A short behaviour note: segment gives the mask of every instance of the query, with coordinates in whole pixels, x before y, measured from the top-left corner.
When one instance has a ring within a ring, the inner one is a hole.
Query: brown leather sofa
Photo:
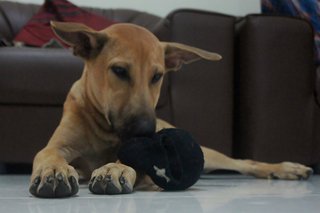
[[[180,10],[173,12],[163,19],[150,14],[131,10],[107,10],[86,8],[118,22],[131,22],[148,28],[163,40],[180,42],[220,53],[224,59],[219,62],[200,61],[183,67],[181,71],[166,76],[157,110],[159,116],[179,127],[189,130],[200,143],[237,158],[248,158],[270,162],[277,162],[286,160],[295,161],[309,165],[317,165],[320,161],[320,111],[316,101],[315,89],[316,75],[313,59],[313,32],[311,26],[303,20],[285,17],[274,17],[258,15],[251,15],[241,18],[216,13],[191,10]],[[31,163],[36,152],[44,147],[60,120],[63,102],[71,85],[81,75],[83,63],[66,50],[2,46],[0,50],[0,163]],[[10,42],[19,30],[38,9],[37,5],[24,4],[0,1],[0,37]]]

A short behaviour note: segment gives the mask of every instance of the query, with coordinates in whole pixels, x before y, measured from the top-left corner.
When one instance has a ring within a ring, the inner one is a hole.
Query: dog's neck
[[[104,107],[99,103],[98,99],[92,91],[93,90],[86,87],[90,86],[88,82],[88,76],[87,76],[89,71],[85,68],[83,72],[83,74],[79,81],[79,83],[83,85],[82,88],[85,88],[81,91],[81,95],[83,102],[84,106],[83,109],[85,112],[87,119],[91,119],[90,120],[95,123],[93,125],[97,126],[98,128],[106,133],[110,133],[113,134],[114,130],[108,116],[107,112],[105,112]]]

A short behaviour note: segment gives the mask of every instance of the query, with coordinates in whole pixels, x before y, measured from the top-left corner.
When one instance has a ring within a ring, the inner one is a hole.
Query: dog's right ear
[[[100,52],[107,41],[107,36],[103,35],[96,31],[90,28],[85,25],[79,23],[61,22],[57,22],[51,21],[50,23],[52,28],[54,32],[60,39],[73,48],[74,55],[80,56],[85,59],[90,59],[96,57]]]
[[[162,45],[164,49],[165,55],[165,66],[167,71],[175,71],[179,70],[182,66],[184,64],[188,64],[197,61],[197,60],[204,59],[212,61],[217,61],[222,59],[221,55],[220,55],[216,53],[210,52],[197,48],[183,44],[172,42],[161,42]]]

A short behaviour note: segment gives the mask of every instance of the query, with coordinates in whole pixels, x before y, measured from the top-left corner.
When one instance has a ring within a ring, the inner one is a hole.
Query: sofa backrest
[[[41,5],[20,3],[14,2],[4,1],[0,1],[0,36],[8,40],[8,41],[12,41],[15,36],[19,31],[28,21],[39,9]],[[160,17],[144,12],[134,10],[126,9],[107,9],[87,8],[83,8],[89,11],[103,16],[108,19],[113,20],[117,22],[127,22],[136,24],[144,27],[150,30],[154,29],[153,28],[161,19]]]

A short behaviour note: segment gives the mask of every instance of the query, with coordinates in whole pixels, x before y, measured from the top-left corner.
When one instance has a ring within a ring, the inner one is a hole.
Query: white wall
[[[236,15],[240,16],[245,15],[249,13],[260,13],[260,0],[69,0],[79,6],[85,6],[107,8],[127,8],[140,10],[155,14],[160,16],[164,16],[174,9],[181,8],[192,8],[218,12],[224,13],[232,15]],[[42,4],[44,0],[11,0],[14,1],[41,4]]]

